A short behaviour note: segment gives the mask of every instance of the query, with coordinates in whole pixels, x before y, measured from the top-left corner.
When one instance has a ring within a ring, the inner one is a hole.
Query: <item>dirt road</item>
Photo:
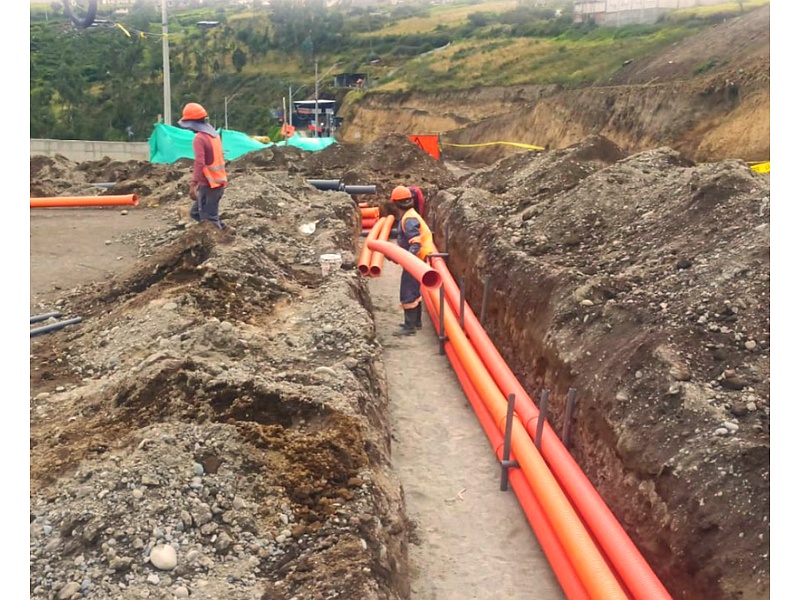
[[[418,542],[410,547],[412,600],[482,600],[488,598],[510,599],[535,597],[541,600],[557,600],[564,596],[512,490],[500,491],[500,468],[489,443],[446,357],[439,354],[439,340],[425,312],[422,330],[412,337],[396,337],[392,335],[403,319],[398,299],[401,267],[386,261],[381,277],[369,281],[379,339],[383,346],[388,380],[393,431],[392,462],[404,486],[408,516],[415,523]]]

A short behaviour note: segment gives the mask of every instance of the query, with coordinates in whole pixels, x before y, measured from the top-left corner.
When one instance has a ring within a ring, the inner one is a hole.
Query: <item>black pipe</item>
[[[343,191],[349,194],[377,194],[377,185],[344,185],[342,188],[342,192]]]
[[[58,322],[53,324],[38,328],[30,330],[30,337],[33,337],[61,329],[69,325],[78,323],[82,321],[82,317],[78,317]]]
[[[50,318],[60,317],[63,314],[59,311],[52,312],[30,317],[30,323],[34,323],[44,321]]]
[[[311,185],[320,190],[327,191],[333,191],[331,190],[339,191],[341,190],[342,184],[340,180],[331,180],[311,179],[306,181]]]

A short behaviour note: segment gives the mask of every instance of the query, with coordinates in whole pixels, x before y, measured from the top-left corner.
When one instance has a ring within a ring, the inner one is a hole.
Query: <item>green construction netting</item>
[[[275,143],[263,143],[241,132],[230,130],[219,129],[222,139],[224,156],[227,161],[234,160],[249,152],[275,146],[290,146],[309,151],[316,151],[321,150],[335,143],[335,139],[330,137],[312,138],[303,137],[296,134],[288,140]],[[192,144],[194,132],[182,128],[159,123],[154,126],[154,130],[149,139],[150,151],[150,162],[171,164],[182,158],[194,159]]]

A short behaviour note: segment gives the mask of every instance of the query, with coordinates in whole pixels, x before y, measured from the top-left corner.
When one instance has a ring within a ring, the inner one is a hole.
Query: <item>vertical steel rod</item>
[[[491,275],[487,275],[484,284],[483,297],[481,306],[480,323],[483,327],[485,324],[485,320],[486,308],[488,300],[489,284],[491,279]]]
[[[569,388],[564,420],[562,431],[562,443],[566,446],[568,446],[570,434],[571,425],[574,409],[576,402],[576,388]]]
[[[513,422],[515,398],[514,393],[510,393],[508,399],[508,404],[505,431],[504,436],[503,459],[501,465],[501,483],[500,487],[501,491],[506,491],[508,487],[508,470],[510,465],[510,454],[511,434]]]
[[[464,315],[465,307],[465,284],[464,279],[462,276],[459,281],[460,296],[459,309],[459,320],[462,331],[465,329],[465,319]]]
[[[547,418],[547,414],[549,391],[547,390],[543,390],[541,396],[539,411],[539,418],[537,424],[535,440],[535,444],[538,450],[541,452],[541,441],[544,424]]]
[[[439,299],[440,309],[439,322],[440,326],[439,330],[440,356],[445,354],[444,344],[445,342],[445,314],[446,306],[444,285],[440,285],[439,290]]]

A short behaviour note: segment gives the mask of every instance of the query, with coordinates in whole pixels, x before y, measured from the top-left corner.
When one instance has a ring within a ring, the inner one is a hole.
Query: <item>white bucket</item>
[[[340,254],[324,254],[320,256],[320,261],[322,272],[322,276],[325,277],[340,269],[342,264],[342,259]]]

